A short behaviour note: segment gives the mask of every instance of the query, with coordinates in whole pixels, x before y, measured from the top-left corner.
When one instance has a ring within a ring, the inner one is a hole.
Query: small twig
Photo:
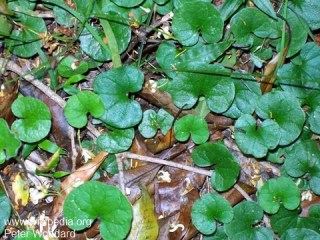
[[[235,184],[234,187],[239,193],[240,191],[240,193],[245,199],[249,201],[253,201],[253,199],[244,191],[246,190],[244,190],[237,184]]]
[[[208,170],[200,169],[201,168],[192,167],[177,163],[156,158],[145,156],[140,155],[128,152],[123,152],[125,153],[121,153],[117,154],[117,159],[120,158],[131,158],[149,162],[164,165],[173,167],[178,168],[196,173],[208,176],[212,176],[212,171]],[[253,199],[237,184],[235,184],[234,187],[237,191],[239,191],[241,195],[243,195],[244,198],[249,201],[253,201]],[[121,180],[121,175],[119,175],[119,176]]]
[[[212,171],[202,169],[188,166],[181,164],[156,158],[145,156],[140,155],[128,152],[123,152],[125,153],[120,153],[116,155],[120,157],[121,158],[131,158],[149,162],[159,164],[173,167],[178,168],[189,171],[204,175],[209,176],[210,176],[212,175]]]
[[[72,162],[72,167],[71,171],[74,172],[76,169],[76,163],[78,152],[76,148],[75,139],[75,131],[73,131],[75,130],[71,131],[70,135],[71,145],[72,154],[71,158]]]
[[[117,155],[116,157],[117,167],[118,165],[119,177],[119,182],[120,188],[123,194],[126,195],[126,192],[125,183],[123,169],[123,164],[122,160],[123,160],[122,156]]]

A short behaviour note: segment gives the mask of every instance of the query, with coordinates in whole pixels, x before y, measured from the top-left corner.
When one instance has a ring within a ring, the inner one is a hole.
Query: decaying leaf
[[[159,229],[157,219],[154,212],[154,206],[153,201],[148,194],[147,190],[142,186],[142,195],[140,199],[133,205],[133,221],[131,231],[127,239],[130,240],[143,240],[148,239],[152,240],[157,238]]]
[[[28,181],[27,181],[22,173],[18,173],[12,176],[12,190],[14,194],[14,204],[16,209],[27,205],[29,197],[29,186]]]

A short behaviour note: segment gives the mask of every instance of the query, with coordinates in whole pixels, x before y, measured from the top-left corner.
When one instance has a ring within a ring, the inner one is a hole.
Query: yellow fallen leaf
[[[29,196],[29,185],[27,179],[21,174],[23,173],[17,173],[17,174],[13,176],[12,186],[12,190],[14,193],[14,204],[16,209],[20,208],[18,207],[26,206],[28,202]]]
[[[133,221],[131,231],[127,239],[130,240],[156,240],[158,235],[159,229],[157,218],[154,212],[154,206],[153,201],[148,194],[147,190],[143,186],[142,191],[142,195],[140,199],[133,205]]]

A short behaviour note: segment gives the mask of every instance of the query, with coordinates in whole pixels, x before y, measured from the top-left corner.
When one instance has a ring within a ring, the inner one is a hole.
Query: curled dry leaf
[[[105,152],[101,152],[94,158],[93,158],[91,162],[87,163],[68,176],[61,184],[60,195],[55,198],[54,200],[53,207],[51,215],[51,219],[54,221],[59,218],[62,212],[63,206],[65,199],[70,192],[76,187],[82,183],[87,181],[91,179],[92,175],[95,173],[102,163],[107,156],[109,154]]]

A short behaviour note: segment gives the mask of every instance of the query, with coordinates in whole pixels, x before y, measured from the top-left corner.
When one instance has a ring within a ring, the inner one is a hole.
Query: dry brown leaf
[[[87,163],[68,176],[61,184],[61,188],[59,196],[56,197],[53,204],[53,207],[51,215],[51,218],[54,222],[54,220],[59,218],[62,212],[64,202],[68,194],[76,187],[80,184],[89,180],[90,180],[93,175],[97,170],[100,166],[106,157],[107,157],[108,153],[104,152],[100,152],[96,157],[92,159],[92,161]]]

